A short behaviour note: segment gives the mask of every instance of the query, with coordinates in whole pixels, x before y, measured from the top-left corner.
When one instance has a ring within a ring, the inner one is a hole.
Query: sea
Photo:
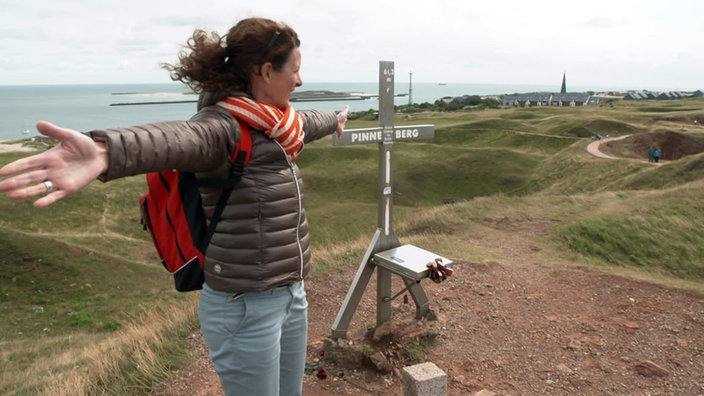
[[[0,141],[29,138],[38,135],[35,125],[38,120],[45,120],[60,126],[84,132],[97,129],[122,127],[160,121],[189,119],[196,111],[196,96],[190,93],[190,89],[179,83],[158,84],[44,85],[0,85]],[[430,103],[447,96],[477,95],[484,96],[531,92],[559,92],[560,86],[534,85],[435,83],[402,83],[396,82],[394,86],[395,104],[400,105],[412,103]],[[349,105],[351,111],[377,110],[379,105],[376,96],[368,99],[337,101],[291,102],[295,109],[341,110],[345,105]],[[378,82],[354,83],[347,82],[327,83],[305,83],[298,91],[319,90],[378,95]]]

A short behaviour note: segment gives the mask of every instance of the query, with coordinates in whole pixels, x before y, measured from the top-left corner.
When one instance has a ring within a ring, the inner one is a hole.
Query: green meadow
[[[674,101],[614,102],[600,106],[572,108],[509,108],[448,112],[396,113],[395,125],[435,124],[435,139],[394,144],[393,170],[394,186],[393,227],[401,242],[430,247],[444,256],[472,263],[499,261],[506,265],[521,263],[521,258],[501,256],[499,247],[489,241],[511,236],[535,248],[536,259],[544,266],[587,268],[704,294],[704,200],[704,98]],[[173,290],[172,281],[157,260],[148,236],[140,226],[138,199],[146,189],[143,177],[132,177],[104,184],[95,182],[82,192],[44,209],[34,209],[29,201],[16,202],[0,197],[0,349],[0,395],[141,394],[189,358],[181,340],[197,330],[196,293],[179,294]],[[328,138],[308,145],[299,160],[306,187],[306,207],[314,243],[314,277],[358,265],[377,226],[379,148],[376,144],[334,147]],[[586,152],[595,134],[631,137],[602,144],[601,151],[620,159],[602,159]],[[645,150],[652,144],[663,148],[663,161],[658,165],[648,163]],[[375,120],[354,120],[347,128],[376,127]],[[20,157],[26,153],[0,153],[0,165]]]

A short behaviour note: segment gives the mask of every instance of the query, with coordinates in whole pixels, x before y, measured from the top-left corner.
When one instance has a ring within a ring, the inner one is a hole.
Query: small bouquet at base
[[[445,266],[441,258],[437,258],[432,262],[426,263],[429,271],[428,276],[434,283],[439,283],[445,280],[453,274],[453,269],[448,266]]]

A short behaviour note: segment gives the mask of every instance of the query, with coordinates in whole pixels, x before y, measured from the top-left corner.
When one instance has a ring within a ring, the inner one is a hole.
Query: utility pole
[[[408,105],[410,106],[412,103],[412,72],[410,72],[409,75],[409,98]]]

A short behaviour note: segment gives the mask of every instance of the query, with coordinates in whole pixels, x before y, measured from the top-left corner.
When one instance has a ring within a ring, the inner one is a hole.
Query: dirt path
[[[503,248],[503,262],[479,263],[457,260],[455,276],[440,284],[423,281],[423,285],[440,320],[431,323],[437,331],[437,342],[425,357],[448,374],[449,395],[474,395],[481,391],[486,395],[704,395],[704,297],[655,285],[577,269],[552,269],[541,266],[534,257],[535,250],[512,231],[492,243]],[[403,386],[399,370],[402,366],[403,345],[374,346],[395,362],[396,368],[391,374],[382,374],[370,368],[340,367],[321,358],[323,341],[331,335],[331,326],[356,270],[351,269],[309,279],[306,284],[309,298],[309,363],[323,368],[328,375],[326,379],[317,378],[314,371],[305,376],[304,395],[403,395]],[[160,386],[152,395],[222,395],[200,335],[194,334],[189,340],[199,353],[198,361]],[[353,319],[348,336],[356,344],[367,343],[362,331],[375,322],[374,286],[372,281]],[[411,321],[411,327],[431,324],[412,321],[414,307],[400,298],[393,301],[394,321]]]
[[[0,153],[15,152],[25,152],[36,151],[36,148],[27,147],[22,145],[23,144],[15,143],[4,143],[0,142]]]
[[[587,151],[594,156],[607,159],[619,159],[621,158],[611,156],[604,153],[599,150],[599,146],[603,143],[611,141],[616,141],[624,139],[629,137],[632,135],[625,135],[617,137],[613,137],[604,138],[592,141],[587,147]]]

